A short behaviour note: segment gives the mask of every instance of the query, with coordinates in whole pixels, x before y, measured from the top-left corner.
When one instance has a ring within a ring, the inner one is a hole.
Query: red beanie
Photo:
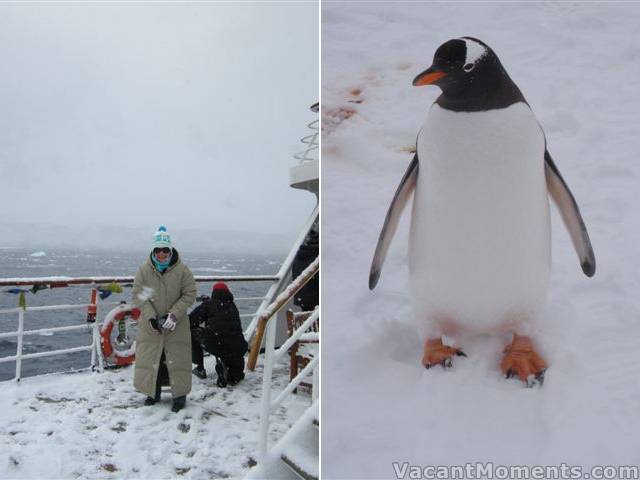
[[[227,286],[224,282],[219,282],[215,284],[214,283],[212,290],[215,291],[224,291],[229,292],[229,290]]]

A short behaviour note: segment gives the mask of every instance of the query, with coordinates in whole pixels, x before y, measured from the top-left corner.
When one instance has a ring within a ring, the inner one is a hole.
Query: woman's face
[[[163,263],[167,261],[171,254],[171,249],[166,247],[162,248],[156,248],[152,251],[156,259],[161,263]]]

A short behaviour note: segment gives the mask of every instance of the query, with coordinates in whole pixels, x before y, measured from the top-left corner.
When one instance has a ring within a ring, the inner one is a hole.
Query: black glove
[[[164,321],[164,319],[159,320],[155,317],[153,317],[148,320],[152,328],[158,332],[158,333],[162,333],[161,323],[159,323]]]

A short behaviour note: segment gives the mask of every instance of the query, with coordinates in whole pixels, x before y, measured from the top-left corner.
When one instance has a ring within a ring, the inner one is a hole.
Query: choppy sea
[[[102,250],[77,250],[51,249],[42,251],[16,248],[0,248],[0,278],[59,276],[134,276],[138,268],[146,259],[148,252],[129,252]],[[283,259],[272,256],[195,254],[184,253],[181,258],[191,269],[194,275],[271,275],[277,273]],[[87,345],[91,344],[91,333],[87,330],[29,335],[23,337],[23,354]],[[90,352],[78,352],[69,354],[22,360],[22,377],[60,371],[81,369],[90,366],[91,358]],[[89,303],[91,287],[86,286],[72,286],[65,288],[48,289],[25,294],[27,306],[35,306]],[[74,310],[25,312],[24,330],[32,330],[50,327],[83,324],[86,319],[86,310]],[[264,296],[270,286],[270,282],[231,282],[227,283],[236,298]],[[18,327],[18,313],[0,313],[0,333],[16,331]],[[19,295],[6,292],[12,287],[0,287],[0,311],[18,306]],[[0,338],[0,358],[16,355],[17,339],[13,338]],[[15,361],[0,363],[0,382],[15,377]],[[255,312],[260,300],[237,301],[240,314],[249,314]],[[103,302],[131,301],[131,288],[125,288],[122,294],[114,293]],[[102,319],[114,306],[98,301],[98,322]],[[212,282],[198,282],[198,295],[210,294]],[[251,318],[243,318],[243,326],[249,322]]]

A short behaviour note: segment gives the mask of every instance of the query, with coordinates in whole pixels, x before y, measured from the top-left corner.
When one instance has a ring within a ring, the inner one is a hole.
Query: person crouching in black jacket
[[[203,362],[203,348],[216,357],[217,386],[224,387],[228,384],[235,385],[244,378],[244,356],[248,349],[248,345],[244,337],[238,310],[234,302],[233,295],[224,283],[220,282],[213,286],[211,299],[206,299],[195,309],[189,314],[192,331],[192,361],[197,365],[193,372],[197,377],[206,378],[206,373]]]

